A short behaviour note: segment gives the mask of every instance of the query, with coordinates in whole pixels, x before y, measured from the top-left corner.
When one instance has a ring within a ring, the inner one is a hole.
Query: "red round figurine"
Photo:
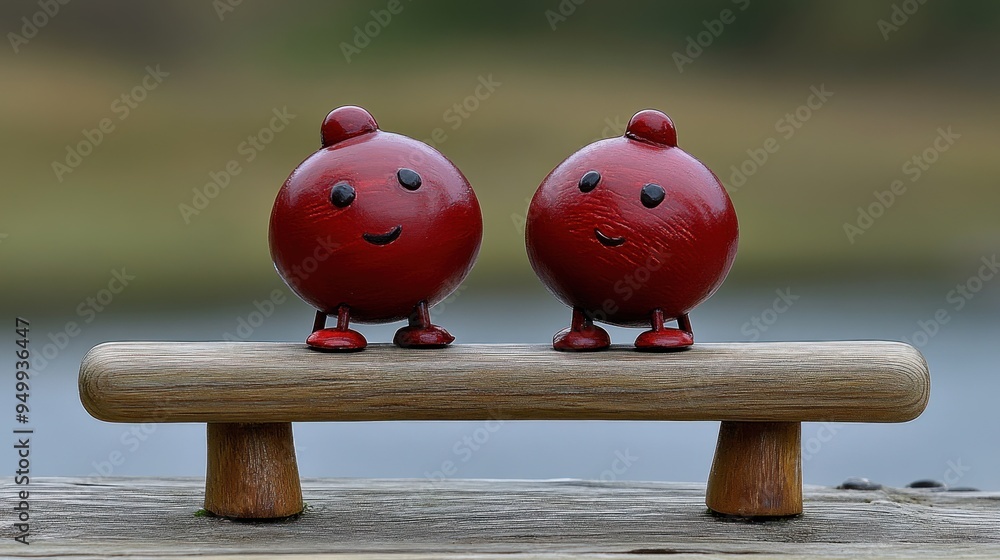
[[[556,297],[574,309],[571,326],[554,335],[553,348],[566,351],[603,350],[611,345],[607,331],[593,324],[595,320],[621,326],[652,326],[636,338],[635,345],[640,350],[672,350],[694,344],[688,312],[715,292],[729,272],[737,251],[738,227],[735,211],[723,185],[705,165],[678,147],[673,121],[657,110],[644,110],[633,116],[623,137],[602,140],[584,147],[555,168],[542,182],[530,204],[526,226],[526,248],[533,270]],[[665,327],[664,322],[677,319],[678,328]]]
[[[409,318],[409,324],[396,332],[393,342],[402,347],[427,348],[443,347],[455,339],[450,333],[430,321],[429,308],[446,297],[458,287],[473,266],[482,240],[482,218],[478,201],[466,178],[453,163],[431,146],[401,135],[380,131],[374,118],[361,107],[347,106],[330,111],[321,128],[322,148],[306,159],[292,172],[279,191],[270,217],[269,246],[276,270],[293,291],[318,310],[313,330],[306,343],[314,349],[332,351],[358,351],[368,344],[361,334],[349,328],[350,321],[380,323]],[[325,328],[328,314],[338,316],[335,328]]]

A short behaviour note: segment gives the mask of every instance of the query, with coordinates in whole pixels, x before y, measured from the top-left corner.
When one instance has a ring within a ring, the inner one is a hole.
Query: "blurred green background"
[[[485,241],[469,286],[485,289],[539,288],[525,258],[518,222],[541,178],[567,155],[596,138],[618,135],[633,112],[650,106],[668,112],[677,124],[681,146],[702,160],[733,188],[732,172],[773,136],[781,147],[731,195],[742,222],[740,253],[729,282],[766,281],[776,275],[822,278],[961,274],[1000,242],[995,146],[1000,145],[1000,106],[997,95],[1000,5],[993,2],[811,2],[743,0],[707,2],[598,1],[402,2],[386,25],[370,23],[387,13],[388,1],[263,3],[207,0],[169,3],[69,2],[23,43],[0,50],[3,172],[0,253],[7,296],[35,306],[66,307],[107,281],[109,269],[123,267],[143,279],[128,305],[171,307],[246,300],[279,285],[265,246],[267,221],[274,194],[289,172],[318,146],[318,126],[328,110],[343,104],[363,104],[385,129],[424,139],[441,127],[448,137],[438,147],[464,171],[477,191],[485,214]],[[187,224],[178,208],[235,158],[242,172]],[[908,189],[851,244],[843,228],[898,178]],[[932,145],[939,127],[951,127],[961,138],[914,182],[902,166]],[[788,140],[775,123],[807,102],[813,85],[835,93]],[[52,167],[106,118],[115,126],[76,167],[59,177]],[[273,109],[285,108],[296,117],[247,163],[241,144],[268,124]],[[5,30],[27,38],[22,19],[42,10],[37,2],[6,2],[0,8]],[[456,124],[452,107],[474,93],[480,76],[502,84]],[[121,98],[142,83],[149,65],[169,74],[125,115]],[[356,33],[366,27],[378,33],[366,44]],[[363,47],[346,60],[343,43]],[[675,52],[690,58],[679,70]]]
[[[911,341],[925,353],[933,375],[932,399],[925,415],[906,425],[844,425],[803,427],[805,481],[834,485],[851,475],[894,485],[929,477],[953,486],[999,487],[1000,283],[984,265],[1000,248],[1000,161],[993,152],[1000,143],[1000,2],[895,0],[816,2],[745,0],[662,2],[630,0],[257,2],[228,0],[162,2],[19,0],[0,4],[1,131],[0,316],[32,321],[32,423],[39,437],[35,475],[199,475],[204,473],[204,426],[162,425],[140,446],[127,445],[130,427],[97,422],[81,408],[75,384],[81,358],[92,345],[108,340],[304,340],[313,312],[286,290],[268,258],[267,225],[274,195],[291,170],[318,147],[321,119],[336,106],[358,103],[373,112],[383,129],[434,141],[468,176],[485,213],[484,243],[478,263],[458,294],[433,309],[435,319],[464,342],[545,342],[569,321],[569,311],[547,294],[528,266],[520,227],[531,195],[548,171],[595,138],[620,135],[633,112],[650,107],[666,111],[677,124],[680,146],[711,167],[729,188],[741,225],[740,254],[719,293],[692,313],[698,342],[874,338]],[[718,428],[710,423],[510,422],[471,458],[457,449],[481,424],[460,423],[296,424],[296,439],[302,476],[432,476],[448,460],[460,465],[459,477],[552,477],[705,480]],[[209,200],[195,197],[228,167],[240,170]],[[371,342],[387,342],[398,325],[359,326]],[[642,457],[626,474],[608,471],[619,452]],[[107,303],[112,271],[136,278]],[[630,343],[639,331],[610,328],[615,343]],[[269,130],[275,110],[295,115],[278,131]],[[974,298],[948,299],[958,285],[975,290]],[[775,299],[776,291],[799,297],[790,310]],[[13,328],[0,334],[0,345],[13,348]],[[274,315],[245,329],[266,307]],[[277,289],[287,303],[266,301]]]

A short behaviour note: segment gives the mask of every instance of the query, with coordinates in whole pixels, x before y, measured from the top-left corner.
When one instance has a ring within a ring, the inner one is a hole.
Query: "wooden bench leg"
[[[744,422],[722,421],[715,456],[707,485],[706,504],[713,512],[742,517],[782,517],[802,514],[801,439],[801,424],[797,422]]]
[[[207,428],[208,456],[205,501],[205,509],[213,514],[226,517],[250,519],[266,519],[286,517],[300,513],[304,509],[294,447],[291,423],[209,423]]]

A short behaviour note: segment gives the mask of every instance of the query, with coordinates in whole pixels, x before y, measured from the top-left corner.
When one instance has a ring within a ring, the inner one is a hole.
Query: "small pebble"
[[[939,481],[928,479],[921,479],[913,482],[907,485],[908,488],[923,489],[928,489],[942,491],[946,489],[946,485]]]
[[[976,492],[981,491],[977,488],[971,487],[951,487],[953,488],[948,488],[947,492]]]
[[[881,484],[873,482],[866,478],[860,477],[850,477],[837,487],[838,489],[853,490],[878,490],[882,488]]]

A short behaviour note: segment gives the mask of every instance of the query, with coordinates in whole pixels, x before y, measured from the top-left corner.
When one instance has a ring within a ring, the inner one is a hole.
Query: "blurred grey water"
[[[726,287],[691,314],[698,342],[754,340],[777,340],[912,339],[920,345],[932,369],[932,396],[926,413],[907,424],[804,424],[803,433],[805,483],[834,485],[851,476],[864,476],[889,485],[904,485],[919,478],[933,478],[955,485],[1000,490],[1000,417],[998,413],[1000,336],[1000,286],[987,286],[958,311],[947,299],[951,284],[928,281],[921,284],[889,282],[856,284],[777,282],[769,286]],[[450,477],[537,478],[704,481],[714,452],[717,422],[523,422],[462,422],[319,423],[294,425],[301,475],[308,477],[439,477],[446,461],[456,465]],[[287,298],[257,329],[236,331],[255,309],[254,300],[235,307],[142,315],[108,306],[35,375],[32,383],[33,475],[123,475],[203,475],[205,467],[205,430],[203,425],[128,425],[104,423],[89,417],[78,400],[76,378],[79,361],[90,346],[108,340],[219,340],[226,332],[252,340],[302,341],[312,322],[312,310],[284,291]],[[519,296],[481,293],[469,288],[435,310],[435,320],[458,336],[458,343],[545,342],[569,321],[569,311],[540,290]],[[79,317],[72,310],[64,316],[32,317],[33,349],[39,355],[52,334]],[[360,325],[370,342],[389,341],[397,325]],[[921,321],[926,325],[943,308],[949,318],[932,336],[912,338]],[[630,343],[639,331],[613,328],[615,343]],[[792,304],[775,304],[777,290],[790,292]],[[754,316],[767,330],[753,327]]]

